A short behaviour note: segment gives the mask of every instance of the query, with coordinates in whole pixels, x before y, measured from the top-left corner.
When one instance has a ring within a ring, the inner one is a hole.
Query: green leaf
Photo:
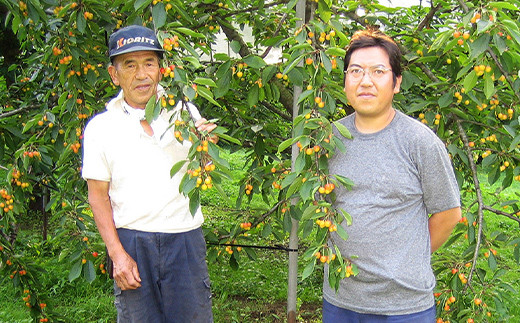
[[[207,100],[213,104],[219,107],[220,107],[220,104],[216,101],[215,101],[213,97],[213,93],[207,88],[203,86],[199,86],[196,91],[199,95]]]
[[[305,267],[302,274],[302,280],[304,280],[310,276],[313,272],[315,267],[315,263],[316,263],[315,259],[312,259]]]
[[[293,143],[293,138],[289,138],[284,141],[279,145],[278,150],[277,152],[280,153],[290,147]]]
[[[315,190],[316,181],[308,180],[301,186],[299,193],[303,201],[308,201],[313,199],[313,195],[312,195]]]
[[[497,267],[497,264],[496,259],[493,253],[491,252],[489,252],[488,264],[490,269],[493,271],[495,271]]]
[[[452,235],[448,241],[443,244],[442,248],[446,248],[450,246],[451,245],[462,236],[462,232],[459,232],[459,233]]]
[[[248,55],[250,56],[246,56],[243,60],[249,67],[259,69],[267,65],[265,61],[260,57],[255,55]]]
[[[191,177],[191,179],[187,173],[183,178],[183,180],[180,185],[180,192],[187,196],[189,196],[190,192],[194,189],[195,189],[197,184],[196,182],[196,178],[195,177]]]
[[[499,2],[491,2],[487,3],[486,7],[491,8],[506,9],[516,11],[520,9],[513,4],[506,1],[501,1]]]
[[[473,69],[465,78],[463,82],[463,86],[467,92],[471,91],[476,84],[478,79],[478,77],[475,71]]]
[[[182,160],[173,165],[170,171],[170,177],[173,177],[185,164],[188,160]]]
[[[258,86],[254,85],[249,91],[247,97],[247,101],[249,105],[249,107],[252,107],[258,103],[259,90]]]
[[[86,25],[86,20],[82,13],[80,12],[78,12],[76,22],[77,29],[82,35],[85,31]]]
[[[215,144],[211,142],[209,142],[208,147],[208,154],[212,157],[213,161],[219,165],[220,167],[229,168],[229,162],[225,159],[221,158],[219,152],[220,152],[219,147]]]
[[[230,267],[234,270],[238,270],[239,268],[239,264],[236,258],[237,252],[234,252],[231,256],[229,260],[229,263]]]
[[[520,142],[520,134],[516,136],[512,141],[509,147],[509,152],[511,152],[516,149],[517,146]]]
[[[471,70],[473,69],[473,68],[472,64],[466,64],[462,69],[461,68],[457,74],[456,79],[458,80],[464,76]]]
[[[272,226],[268,223],[269,224],[265,224],[262,230],[261,236],[264,238],[267,238],[272,232]]]
[[[349,213],[342,209],[340,209],[340,212],[343,217],[345,220],[348,226],[350,226],[352,223],[352,218],[350,214]]]
[[[274,75],[278,68],[277,66],[271,65],[269,66],[267,66],[262,72],[262,80],[264,84],[269,85],[266,83],[270,81],[270,80]]]
[[[192,100],[195,99],[195,95],[198,93],[190,86],[187,86],[187,85],[182,88],[182,93],[187,96],[190,101],[194,101]],[[175,74],[176,75],[180,73]]]
[[[349,130],[342,124],[340,122],[334,121],[333,123],[336,127],[342,136],[348,139],[352,139],[353,138]]]
[[[344,240],[348,240],[348,234],[345,230],[342,225],[337,225],[337,229],[336,233]]]
[[[330,8],[330,5],[327,5],[325,1],[319,1],[318,4],[318,13],[321,19],[326,23],[327,23],[330,21],[332,14],[332,12]]]
[[[250,259],[254,261],[255,261],[259,258],[258,257],[254,249],[250,248],[244,248],[244,249],[246,253],[249,258]]]
[[[283,189],[292,184],[295,180],[298,175],[298,174],[293,172],[288,175],[283,179],[281,184],[282,188]]]
[[[422,110],[431,103],[425,100],[421,100],[421,101],[413,103],[408,107],[406,109],[408,113],[411,113]]]
[[[304,168],[306,163],[305,156],[307,156],[303,153],[299,153],[295,161],[294,169],[294,173],[295,173],[299,174]]]
[[[69,273],[68,280],[69,278],[69,282],[71,282],[78,278],[81,274],[82,268],[82,261],[83,260],[79,259],[73,265]]]
[[[190,53],[191,51],[193,56],[189,56],[183,57],[183,60],[191,64],[194,69],[197,69],[202,68],[202,65],[200,64],[199,57],[193,49],[190,49]]]
[[[336,136],[333,136],[333,141],[336,146],[336,147],[340,152],[344,154],[346,153],[346,149],[345,145],[341,139]]]
[[[83,275],[87,282],[91,283],[92,282],[95,280],[96,276],[94,265],[92,261],[90,260],[88,260],[83,266]]]
[[[320,54],[321,60],[326,71],[330,74],[332,70],[332,65],[331,61],[327,55],[326,55],[324,51],[320,51]]]
[[[288,189],[286,194],[286,198],[290,198],[296,191],[300,189],[303,184],[303,183],[300,178],[297,178],[290,186]]]
[[[492,21],[488,20],[480,19],[477,23],[477,33],[480,34],[481,34],[486,31],[493,26],[494,23]]]
[[[292,61],[291,62],[284,70],[282,74],[286,74],[286,75],[295,67],[300,63],[301,63],[303,58],[306,54],[301,54]]]
[[[484,93],[487,99],[490,99],[493,95],[495,92],[494,83],[490,76],[486,74],[485,78],[484,89]]]
[[[230,44],[230,46],[233,51],[233,52],[238,54],[240,52],[241,46],[240,42],[239,42],[235,40],[233,40]]]
[[[449,106],[453,101],[453,95],[451,92],[447,92],[441,96],[438,101],[439,107],[442,108]]]
[[[402,79],[401,88],[404,90],[408,90],[415,84],[421,84],[421,80],[413,73],[409,71],[405,70],[402,74]]]
[[[199,190],[193,190],[193,192],[189,197],[189,209],[192,216],[196,216],[195,215],[197,211],[200,206],[200,199]]]
[[[37,0],[30,0],[26,3],[29,15],[29,16],[33,21],[34,24],[37,24],[40,20],[41,17],[44,21],[47,21],[47,16],[43,9],[43,7],[39,1]]]
[[[199,33],[187,28],[183,27],[178,27],[174,29],[176,30],[175,31],[179,32],[191,37],[200,38],[205,38],[204,34]]]
[[[167,12],[166,14],[165,4],[162,2],[158,2],[157,4],[152,7],[152,15],[155,26],[155,28],[160,28],[165,25],[166,20]]]
[[[447,30],[447,31],[439,33],[438,34],[437,38],[435,39],[430,47],[429,52],[434,52],[440,49],[445,47],[449,39],[451,39],[452,34],[452,30]]]
[[[344,49],[336,47],[329,47],[325,52],[326,54],[330,56],[343,57],[345,56],[346,52]]]
[[[350,180],[350,179],[346,177],[341,175],[336,174],[334,175],[333,175],[346,189],[350,189],[351,187],[355,185],[355,183]]]
[[[150,123],[158,116],[161,108],[160,105],[160,100],[156,102],[156,97],[152,96],[148,101],[145,108],[145,116],[146,120]]]
[[[202,78],[198,77],[193,81],[195,84],[204,85],[212,87],[216,87],[217,85],[212,79],[206,78]]]
[[[153,1],[151,0],[138,0],[134,3],[134,7],[135,11],[139,11],[144,7],[148,5]]]
[[[320,206],[316,205],[311,204],[305,209],[302,216],[301,221],[307,220],[313,216],[316,212],[316,211],[319,207]]]
[[[490,38],[491,37],[489,34],[485,33],[475,40],[474,42],[470,43],[470,58],[475,58],[482,54],[483,53],[489,48]]]
[[[233,143],[237,145],[242,146],[242,144],[239,139],[237,139],[226,134],[218,134],[219,138]]]

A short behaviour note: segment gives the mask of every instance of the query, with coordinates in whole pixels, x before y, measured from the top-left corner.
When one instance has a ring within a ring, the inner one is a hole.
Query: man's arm
[[[432,215],[429,219],[429,228],[431,244],[431,253],[435,252],[439,248],[444,244],[449,237],[453,229],[461,218],[461,207],[457,207],[448,210],[432,214]]]
[[[107,248],[110,257],[113,263],[113,277],[117,284],[122,290],[135,289],[141,286],[140,281],[141,281],[136,263],[128,254],[124,249],[119,239],[114,222],[113,217],[109,194],[109,182],[87,179],[88,189],[88,197],[98,230]]]

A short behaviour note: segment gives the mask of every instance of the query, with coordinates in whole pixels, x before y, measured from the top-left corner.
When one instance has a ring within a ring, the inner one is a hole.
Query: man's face
[[[391,109],[394,94],[399,92],[402,77],[398,77],[394,85],[392,71],[386,69],[390,69],[389,57],[385,50],[379,47],[368,47],[355,50],[352,54],[348,67],[359,67],[365,70],[364,74],[361,78],[356,80],[349,75],[345,75],[345,85],[344,90],[348,100],[358,115],[367,118],[376,118],[383,115]],[[386,73],[372,77],[369,72],[370,68],[380,67],[380,71],[385,69]]]
[[[108,71],[114,84],[120,86],[124,93],[125,100],[131,107],[144,109],[147,103],[152,96],[156,95],[157,86],[161,78],[158,55],[153,51],[137,51],[116,56],[113,65],[109,66]]]

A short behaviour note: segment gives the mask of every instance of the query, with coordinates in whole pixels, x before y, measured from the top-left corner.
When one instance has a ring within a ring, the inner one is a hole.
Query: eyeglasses
[[[366,71],[368,71],[368,74],[372,80],[378,80],[384,77],[388,71],[390,71],[393,69],[382,66],[372,66],[367,69],[357,66],[353,66],[345,70],[346,75],[350,80],[354,81],[358,81],[362,79],[365,75]]]

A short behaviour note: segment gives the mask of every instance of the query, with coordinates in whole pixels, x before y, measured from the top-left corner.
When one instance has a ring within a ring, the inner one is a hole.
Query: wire
[[[252,245],[232,244],[227,244],[217,243],[207,242],[208,245],[225,246],[239,247],[246,248],[266,249],[275,250],[282,250],[288,252],[298,252],[298,249],[289,248],[282,246],[278,245],[276,246],[260,246]]]

